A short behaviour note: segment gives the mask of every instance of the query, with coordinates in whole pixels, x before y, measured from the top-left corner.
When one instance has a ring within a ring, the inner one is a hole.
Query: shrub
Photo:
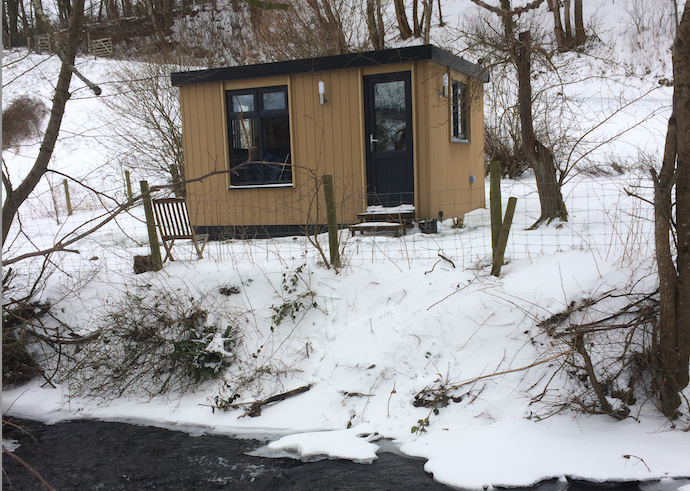
[[[72,354],[74,362],[62,378],[69,381],[70,395],[107,399],[129,395],[152,397],[174,392],[182,394],[192,389],[200,383],[213,378],[231,364],[235,356],[233,350],[237,343],[237,329],[227,325],[222,332],[207,323],[209,314],[202,307],[202,298],[178,296],[168,292],[154,292],[140,291],[138,295],[128,293],[123,301],[111,308],[100,322],[99,334],[95,341],[83,346]]]
[[[27,95],[23,95],[14,100],[3,110],[2,117],[2,149],[5,150],[17,146],[28,139],[39,134],[41,122],[48,112],[46,105],[39,99],[33,98]]]

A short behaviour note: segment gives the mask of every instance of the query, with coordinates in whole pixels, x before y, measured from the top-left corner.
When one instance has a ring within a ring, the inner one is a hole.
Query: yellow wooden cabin
[[[452,218],[484,206],[483,84],[489,75],[479,66],[432,45],[405,48],[187,72],[172,73],[172,81],[180,90],[186,180],[212,174],[204,179],[187,185],[187,203],[191,221],[199,233],[209,233],[212,238],[285,236],[300,234],[326,223],[321,176],[333,175],[339,223],[343,226],[358,222],[358,215],[373,207],[414,210],[416,219]]]

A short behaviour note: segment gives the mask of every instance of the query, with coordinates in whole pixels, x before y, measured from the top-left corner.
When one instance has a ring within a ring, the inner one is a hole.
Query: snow
[[[539,216],[534,179],[503,182],[504,205],[509,195],[519,197],[505,264],[498,279],[490,275],[491,240],[488,209],[466,214],[463,229],[452,229],[450,217],[439,223],[439,234],[426,235],[413,231],[396,239],[389,234],[343,235],[345,267],[338,273],[324,268],[316,251],[303,237],[209,243],[203,260],[197,260],[190,243],[176,244],[176,260],[159,273],[131,274],[132,256],[149,253],[142,209],[137,206],[78,245],[80,253],[53,256],[59,270],[47,279],[42,299],[54,301],[59,320],[85,334],[94,328],[130,293],[144,296],[166,291],[183,308],[193,296],[209,312],[208,325],[238,324],[241,334],[235,361],[223,375],[230,384],[249,372],[262,374],[254,382],[237,388],[243,407],[211,410],[216,396],[231,396],[221,380],[207,382],[194,392],[150,398],[136,394],[107,400],[68,398],[70,378],[52,388],[43,379],[3,392],[3,414],[49,422],[86,418],[143,423],[199,433],[270,437],[260,455],[350,459],[362,463],[374,461],[381,442],[392,442],[402,453],[426,459],[425,469],[440,482],[472,490],[492,486],[527,486],[543,479],[566,477],[596,481],[660,480],[653,489],[690,489],[682,477],[690,477],[690,433],[682,431],[687,418],[674,425],[661,416],[650,401],[630,405],[632,417],[620,422],[606,415],[582,416],[569,411],[552,414],[574,383],[559,370],[561,348],[535,326],[576,301],[635,283],[638,291],[650,291],[654,283],[652,211],[645,203],[627,195],[624,188],[649,196],[647,169],[617,177],[575,174],[564,187],[570,222],[532,232],[524,230]],[[107,112],[99,100],[80,88],[70,102],[53,166],[99,189],[123,196],[120,169],[109,167],[108,127],[93,117]],[[597,150],[591,158],[606,167],[612,155],[637,156],[638,150],[659,156],[671,92],[660,88],[611,120],[599,133],[610,134],[644,120],[633,132]],[[21,235],[4,251],[4,258],[50,246],[60,237],[104,212],[100,204],[85,199],[68,219],[58,199],[58,217],[44,181],[24,211]],[[34,93],[48,102],[57,60],[33,55],[3,72],[5,82],[33,63],[40,67],[2,89],[4,102],[22,93]],[[632,77],[611,85],[593,77],[570,89],[587,100],[584,112],[597,112],[613,99],[645,93],[652,80]],[[430,408],[413,406],[414,398],[423,388],[456,386],[449,394],[458,399],[434,414]],[[35,144],[2,155],[15,182],[28,168],[38,148]],[[103,85],[107,97],[113,62],[82,57],[77,67]],[[302,293],[317,304],[274,326],[272,308],[294,300]],[[260,417],[243,416],[248,403],[309,385],[309,391],[263,408]],[[612,40],[621,35],[625,16],[618,3],[603,1]],[[24,261],[20,273],[25,276],[40,269],[40,262]],[[283,289],[285,279],[295,277],[297,288],[291,295]],[[617,45],[614,51],[632,63],[638,59]],[[220,287],[237,286],[239,294],[219,295]],[[218,334],[209,349],[226,351]],[[410,431],[427,418],[423,431]],[[19,56],[19,52],[4,53],[5,59]]]

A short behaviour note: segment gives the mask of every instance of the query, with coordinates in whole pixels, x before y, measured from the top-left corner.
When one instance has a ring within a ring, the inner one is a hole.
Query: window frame
[[[455,79],[451,79],[449,100],[450,110],[451,142],[470,143],[470,125],[468,95],[468,85],[464,82]]]
[[[231,173],[228,180],[230,189],[257,188],[278,188],[294,186],[294,177],[291,166],[292,156],[291,134],[289,108],[288,85],[273,86],[225,90],[227,130],[228,145],[227,150],[228,160],[230,168],[235,165],[233,161],[239,160],[235,154],[233,122],[239,119],[252,121],[251,125],[255,134],[250,137],[256,146],[256,161],[261,161],[265,158],[266,146],[264,131],[265,120],[269,118],[285,117],[287,122],[287,157],[286,162],[289,173],[289,180],[276,182],[266,178],[265,168],[263,168],[263,181],[233,183],[233,179],[237,179],[237,174]],[[281,109],[263,109],[263,95],[267,93],[275,93],[281,91],[284,95],[285,107]],[[234,96],[253,95],[253,109],[249,111],[234,111]],[[285,165],[277,161],[275,165]]]

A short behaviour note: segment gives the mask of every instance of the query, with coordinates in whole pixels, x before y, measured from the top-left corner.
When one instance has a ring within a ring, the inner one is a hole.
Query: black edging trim
[[[432,45],[407,47],[306,59],[282,61],[278,62],[183,72],[176,72],[171,74],[172,86],[178,86],[205,83],[259,78],[295,74],[308,73],[404,63],[418,61],[431,60],[464,74],[481,79],[485,84],[489,79],[489,73],[480,66],[470,62],[447,51]]]
[[[311,235],[315,233],[323,233],[327,231],[327,225],[308,226],[298,225],[249,225],[247,226],[195,226],[195,232],[197,235],[202,234],[209,234],[209,240],[248,239],[263,239],[280,237],[299,236],[305,236],[307,232]]]

